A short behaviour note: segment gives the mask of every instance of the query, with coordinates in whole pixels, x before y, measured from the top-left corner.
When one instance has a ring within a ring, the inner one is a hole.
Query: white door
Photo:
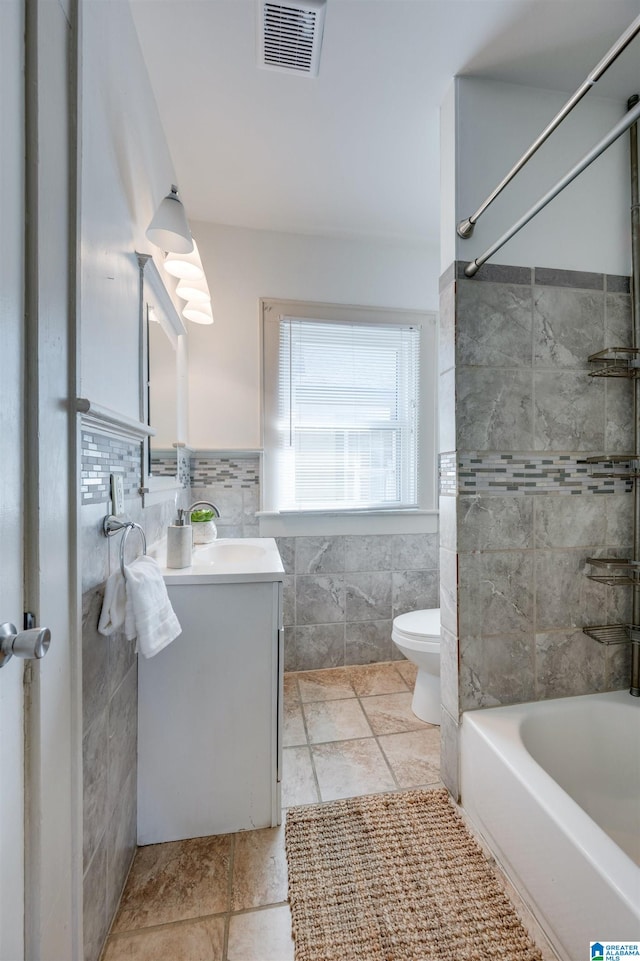
[[[23,287],[23,209],[24,199],[23,148],[24,113],[23,102],[23,6],[19,0],[3,0],[0,4],[0,142],[12,148],[3,150],[3,179],[0,250],[0,475],[0,622],[12,622],[21,629],[23,618],[22,495]],[[13,657],[0,670],[0,892],[0,961],[13,961],[24,957],[24,839],[23,672],[26,661]]]
[[[75,485],[70,458],[72,372],[69,345],[73,340],[73,189],[68,176],[75,144],[69,104],[69,72],[74,39],[63,3],[33,0],[29,7],[34,15],[25,23],[25,0],[0,0],[0,143],[2,147],[2,189],[0,193],[0,623],[13,623],[21,631],[25,609],[34,612],[40,623],[52,629],[52,646],[46,657],[36,661],[13,657],[0,668],[0,961],[78,961],[82,956],[81,929],[82,834],[81,761],[81,681],[77,632],[73,522]],[[25,31],[32,58],[25,64]]]

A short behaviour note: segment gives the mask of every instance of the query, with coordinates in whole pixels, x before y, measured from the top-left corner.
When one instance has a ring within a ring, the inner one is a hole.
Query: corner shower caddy
[[[594,466],[592,473],[594,477],[608,477],[629,480],[633,487],[633,549],[631,558],[596,557],[586,558],[593,572],[587,575],[593,580],[614,587],[627,586],[632,588],[632,608],[631,623],[625,624],[583,626],[584,633],[604,645],[631,643],[631,675],[630,694],[640,697],[640,192],[638,138],[638,125],[635,121],[630,127],[631,219],[631,242],[632,254],[631,287],[632,347],[608,347],[588,357],[591,366],[590,377],[627,378],[633,382],[633,413],[634,449],[632,454],[606,455],[586,458]],[[637,94],[628,99],[628,110],[637,106],[639,98]]]
[[[594,365],[594,369],[589,373],[589,377],[622,378],[637,380],[640,376],[640,348],[631,347],[608,347],[588,357],[588,362]],[[594,570],[586,576],[591,580],[613,587],[628,586],[640,589],[640,559],[634,550],[634,558],[598,557],[588,557],[586,563]],[[632,481],[637,497],[639,486],[636,482],[640,476],[640,460],[638,452],[622,454],[603,454],[585,458],[585,462],[591,466],[591,477],[596,478],[606,478]],[[601,644],[609,645],[628,643],[633,640],[640,640],[640,625],[636,625],[635,618],[631,624],[594,625],[583,627],[583,632]],[[636,538],[634,533],[634,548]]]

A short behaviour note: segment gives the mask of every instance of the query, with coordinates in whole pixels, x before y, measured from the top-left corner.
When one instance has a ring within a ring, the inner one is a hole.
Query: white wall
[[[258,231],[200,223],[192,225],[212,294],[215,323],[212,327],[189,324],[189,445],[200,449],[255,449],[261,447],[261,353],[259,299],[264,297],[416,309],[438,309],[439,258],[436,247]]]
[[[456,151],[457,147],[456,128],[457,113],[456,108],[457,85],[454,81],[449,88],[440,108],[440,268],[443,273],[456,258],[457,238],[455,230],[456,222]]]
[[[157,207],[176,178],[127,2],[108,0],[82,0],[81,75],[80,230],[79,395],[135,421],[140,419],[140,304],[138,252],[152,255],[162,277],[162,253],[147,241],[144,233]],[[135,665],[124,647],[119,655],[118,670],[105,681],[106,649],[96,634],[94,618],[83,619],[83,677],[86,697],[83,714],[85,744],[91,744],[92,760],[84,766],[85,806],[85,849],[83,914],[84,951],[46,955],[53,958],[85,957],[87,961],[97,961],[125,880],[135,841],[135,792],[130,790],[131,757],[135,757],[136,706]],[[100,600],[100,586],[117,563],[118,546],[101,535],[100,518],[110,509],[108,501],[84,505],[80,512],[80,576],[87,609]],[[166,489],[146,500],[144,512],[136,492],[126,501],[125,512],[145,526],[148,543],[155,541],[173,510],[174,491]],[[60,5],[41,0],[46,6],[60,10]],[[82,832],[79,841],[81,867],[83,860]],[[98,757],[101,776],[93,776]],[[49,727],[58,736],[60,724]],[[118,704],[117,719],[111,709]],[[181,343],[180,355],[187,353]]]
[[[568,99],[566,94],[471,78],[458,78],[443,104],[441,114],[441,153],[447,189],[441,225],[442,271],[450,264],[456,222],[472,214]],[[493,257],[491,262],[514,265],[551,267],[618,274],[630,273],[628,137],[626,133]],[[603,99],[589,93],[480,219],[471,240],[456,239],[456,260],[471,260],[480,255],[602,138],[626,111],[626,102]],[[451,164],[455,155],[455,213],[452,207]]]
[[[151,253],[161,269],[161,252],[146,240],[145,231],[162,197],[167,194],[175,175],[155,102],[141,54],[128,3],[114,3],[109,0],[94,0],[83,5],[82,178],[81,207],[81,344],[80,393],[97,404],[111,408],[130,417],[139,418],[138,367],[138,267],[135,251]]]

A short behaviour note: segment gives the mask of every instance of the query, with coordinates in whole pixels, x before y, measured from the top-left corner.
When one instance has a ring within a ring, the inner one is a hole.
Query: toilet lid
[[[441,631],[440,618],[440,608],[435,609],[426,609],[408,612],[398,616],[394,619],[393,624],[394,629],[401,631],[405,636],[428,637],[440,638]]]

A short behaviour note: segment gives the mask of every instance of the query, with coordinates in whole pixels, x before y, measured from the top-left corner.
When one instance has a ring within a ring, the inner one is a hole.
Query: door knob
[[[47,653],[51,639],[51,634],[48,628],[34,628],[18,632],[16,628],[12,623],[7,622],[0,625],[0,668],[14,655],[21,658],[31,658],[40,659]]]

